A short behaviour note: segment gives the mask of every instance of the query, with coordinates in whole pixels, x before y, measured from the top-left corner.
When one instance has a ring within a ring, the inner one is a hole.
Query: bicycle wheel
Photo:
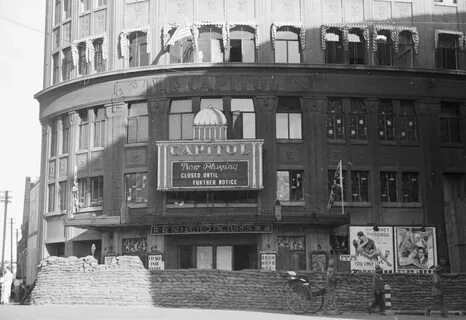
[[[286,295],[286,299],[287,305],[290,310],[291,311],[296,314],[302,314],[308,311],[312,307],[311,300],[311,292],[309,289],[309,284],[305,283],[300,280],[294,280],[286,283],[284,288]]]
[[[323,306],[324,302],[325,293],[325,289],[323,289],[316,285],[312,284],[310,288],[311,297],[310,300],[310,306],[308,310],[309,313],[315,313],[321,310]]]

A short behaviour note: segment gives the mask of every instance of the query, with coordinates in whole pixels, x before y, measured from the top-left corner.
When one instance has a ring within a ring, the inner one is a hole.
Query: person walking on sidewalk
[[[335,314],[342,314],[338,310],[336,303],[336,296],[335,294],[337,279],[335,272],[334,265],[335,264],[333,259],[329,259],[329,266],[327,270],[326,281],[326,295],[327,299],[324,310],[324,314],[329,314],[329,310],[332,309],[334,310]]]
[[[442,317],[448,317],[448,312],[445,304],[444,295],[444,290],[442,281],[440,273],[441,273],[442,269],[440,266],[436,266],[433,273],[432,278],[432,294],[433,300],[432,304],[430,308],[426,310],[426,316],[431,316],[431,310],[435,308],[440,310]]]
[[[374,292],[374,299],[373,303],[369,306],[368,311],[370,315],[374,310],[375,306],[379,306],[380,314],[383,315],[385,314],[384,288],[384,281],[381,275],[383,270],[382,269],[379,265],[376,265],[372,283]]]
[[[4,273],[2,277],[0,279],[1,284],[2,282],[1,299],[1,304],[9,304],[11,291],[11,288],[13,280],[13,276],[8,267],[6,265],[4,268]]]

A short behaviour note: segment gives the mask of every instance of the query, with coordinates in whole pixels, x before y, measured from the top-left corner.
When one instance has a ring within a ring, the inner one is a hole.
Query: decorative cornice
[[[394,46],[395,52],[399,52],[399,33],[405,31],[411,32],[415,53],[417,54],[419,50],[419,34],[416,27],[406,26],[385,25],[381,24],[374,24],[373,27],[373,33],[372,40],[373,52],[377,52],[377,35],[380,30],[385,30],[390,32],[390,37],[392,41]]]
[[[328,29],[332,28],[336,28],[342,32],[343,44],[345,51],[348,51],[349,45],[349,37],[348,35],[352,29],[358,29],[363,31],[363,37],[365,41],[366,45],[366,51],[370,50],[369,34],[370,34],[368,25],[364,24],[355,24],[334,23],[321,26],[321,44],[322,50],[326,50],[326,37]]]
[[[136,32],[142,32],[146,33],[147,41],[147,53],[151,54],[152,46],[152,38],[150,26],[146,25],[147,26],[140,26],[132,28],[123,29],[119,35],[120,39],[120,46],[121,56],[125,56],[127,52],[129,44],[129,41],[128,36]]]
[[[107,42],[107,38],[106,34],[97,34],[99,35],[94,35],[75,40],[71,43],[71,49],[73,65],[77,68],[79,61],[79,53],[78,46],[83,45],[85,46],[86,62],[89,63],[93,63],[95,53],[94,49],[93,42],[98,39],[103,39],[102,47],[102,51],[103,59],[107,59],[108,51]]]
[[[457,36],[461,48],[463,49],[464,47],[465,42],[464,33],[459,31],[449,30],[435,30],[434,39],[434,46],[436,50],[438,47],[438,42],[439,34],[447,34]]]

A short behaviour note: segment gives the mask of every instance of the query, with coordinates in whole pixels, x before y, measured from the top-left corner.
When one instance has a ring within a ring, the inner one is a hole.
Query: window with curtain
[[[94,51],[94,68],[96,72],[102,72],[106,70],[106,59],[104,59],[103,54],[103,40],[104,39],[100,38],[93,41]]]
[[[330,64],[340,64],[345,63],[345,53],[343,44],[343,40],[342,33],[339,29],[335,28],[331,28],[327,29],[326,38],[325,63]]]
[[[251,99],[231,99],[231,105],[232,131],[234,139],[245,139],[249,138],[254,139],[256,136],[256,120],[255,116],[253,100]]]
[[[198,53],[200,58],[200,62],[224,62],[224,50],[222,42],[222,32],[220,28],[211,26],[205,26],[200,28],[199,32],[198,49]]]
[[[127,136],[127,143],[133,143],[144,142],[148,141],[148,114],[147,105],[144,101],[144,103],[134,103],[129,106],[128,111]]]
[[[289,27],[282,27],[277,30],[275,42],[275,63],[301,63],[301,54],[299,44],[299,37],[297,33],[293,29]]]
[[[367,141],[367,113],[364,101],[363,99],[354,98],[350,100],[350,108],[349,121],[350,119],[349,129],[350,139],[352,140]]]
[[[391,32],[386,30],[382,30],[378,32],[376,39],[377,47],[377,51],[375,55],[375,64],[381,66],[390,66],[394,65],[394,48],[393,43],[391,39]]]
[[[327,138],[331,140],[345,140],[345,121],[343,105],[343,100],[339,98],[328,98],[327,119]]]
[[[276,114],[276,139],[302,139],[302,117],[299,99],[293,98],[280,97],[278,100],[278,106]]]
[[[192,106],[192,100],[190,99],[188,100],[173,100],[171,101],[169,117],[169,140],[193,140],[193,126],[194,114]]]
[[[234,28],[230,32],[230,62],[255,62],[255,38],[254,31],[249,27],[243,26],[239,26]]]
[[[105,108],[97,108],[93,110],[94,114],[94,120],[93,127],[94,125],[93,136],[94,134],[93,141],[93,147],[104,147],[105,145]]]
[[[145,32],[137,31],[138,32],[133,32],[128,36],[129,46],[129,68],[134,67],[145,66],[149,65],[149,54],[147,51],[147,35]]]

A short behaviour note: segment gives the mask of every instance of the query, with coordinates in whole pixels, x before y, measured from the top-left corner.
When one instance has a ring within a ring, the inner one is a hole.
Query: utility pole
[[[10,270],[13,274],[13,218],[11,218],[10,221],[11,226],[10,231],[10,264]]]
[[[5,251],[6,233],[7,215],[7,211],[8,203],[11,202],[11,195],[9,195],[9,191],[3,191],[5,192],[0,192],[0,202],[4,202],[5,203],[4,210],[4,218],[3,233],[2,252],[2,261],[1,265],[2,267],[1,271],[2,273],[4,268],[5,262]]]

